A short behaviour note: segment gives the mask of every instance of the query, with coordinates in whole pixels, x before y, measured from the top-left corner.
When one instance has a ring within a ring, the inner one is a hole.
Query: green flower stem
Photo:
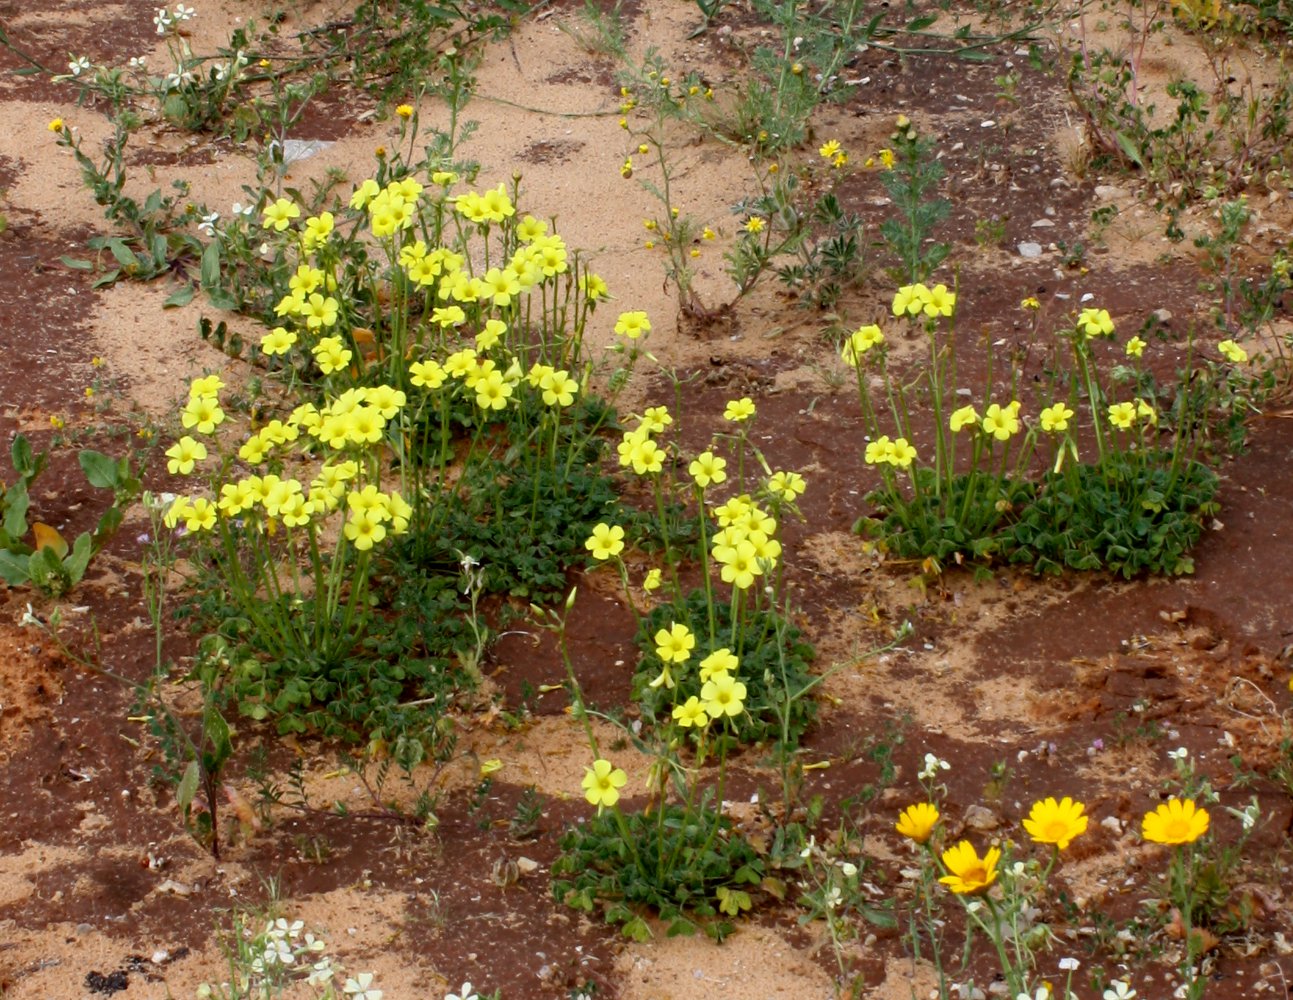
[[[699,511],[700,551],[701,567],[705,590],[708,626],[708,636],[711,647],[716,643],[716,618],[707,531],[707,520],[705,502],[705,489],[697,484],[694,488],[695,497]]]

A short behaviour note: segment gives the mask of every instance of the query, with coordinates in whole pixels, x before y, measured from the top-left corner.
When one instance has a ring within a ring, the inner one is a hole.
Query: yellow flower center
[[[1056,818],[1051,821],[1045,826],[1044,831],[1046,841],[1052,842],[1056,842],[1067,839],[1068,829],[1068,824],[1062,819]]]

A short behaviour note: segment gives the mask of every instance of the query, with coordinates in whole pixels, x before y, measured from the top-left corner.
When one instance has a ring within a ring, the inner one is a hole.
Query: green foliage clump
[[[1129,578],[1142,574],[1180,575],[1194,572],[1189,553],[1201,535],[1204,518],[1219,509],[1214,499],[1219,483],[1217,475],[1199,462],[1191,462],[1175,474],[1168,464],[1145,464],[1113,460],[1101,466],[1078,465],[1072,478],[1053,474],[1043,478],[1034,501],[1024,508],[1018,520],[1004,531],[1000,545],[1005,559],[1030,564],[1036,572],[1061,573],[1064,569],[1109,571]]]
[[[753,905],[746,888],[759,885],[764,865],[751,844],[732,828],[732,822],[707,807],[662,805],[654,812],[603,812],[565,834],[560,843],[562,854],[552,865],[554,898],[590,914],[600,902],[607,923],[620,924],[626,937],[645,941],[651,933],[641,913],[643,908],[654,910],[668,923],[667,935],[693,934],[698,928],[720,941],[735,928],[723,915],[735,916]]]

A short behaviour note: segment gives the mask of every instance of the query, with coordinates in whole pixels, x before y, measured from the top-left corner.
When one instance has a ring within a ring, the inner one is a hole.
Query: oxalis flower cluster
[[[352,228],[326,210],[301,221],[301,207],[287,197],[266,204],[260,221],[266,232],[282,241],[280,252],[298,261],[273,309],[282,323],[261,338],[261,352],[273,358],[304,350],[322,375],[358,378],[369,361],[389,364],[388,380],[404,388],[410,383],[402,368],[412,344],[442,348],[438,365],[454,377],[469,376],[483,409],[501,409],[530,366],[523,361],[479,372],[472,364],[499,344],[510,347],[511,332],[522,319],[528,327],[536,317],[542,327],[552,318],[550,304],[534,318],[529,299],[534,290],[564,281],[579,293],[572,329],[561,332],[577,338],[585,315],[609,293],[603,279],[589,272],[572,275],[573,263],[564,241],[541,220],[519,213],[503,184],[488,190],[449,194],[458,177],[452,170],[431,171],[429,186],[408,175],[381,185],[369,178],[357,186],[348,204],[393,266],[386,276],[353,271],[343,251]],[[369,298],[375,292],[382,300],[394,295],[397,306],[367,329],[350,301]],[[411,377],[432,388],[438,371],[421,358],[425,371],[410,370]],[[473,234],[486,240],[483,266],[467,246]],[[435,245],[423,237],[435,233],[456,234],[451,244]],[[491,233],[507,252],[500,261],[489,244]],[[560,396],[568,394],[567,381],[547,387]],[[464,336],[476,338],[473,348],[454,341]]]
[[[412,509],[397,490],[381,491],[376,482],[372,449],[382,440],[387,422],[406,404],[405,393],[387,386],[349,389],[321,409],[307,402],[295,408],[286,420],[272,420],[246,438],[237,451],[240,459],[252,467],[282,461],[305,440],[315,440],[328,455],[309,481],[268,472],[253,473],[219,484],[217,496],[178,495],[163,515],[167,527],[182,525],[190,533],[212,531],[220,520],[271,534],[280,528],[315,530],[320,522],[336,511],[345,510],[343,538],[363,553],[390,534],[399,536],[408,530]],[[200,435],[212,436],[225,417],[218,401],[219,377],[210,376],[193,381],[181,421]],[[173,474],[191,475],[209,455],[205,443],[187,434],[167,449],[168,468]]]
[[[1008,369],[1009,396],[973,401],[974,391],[958,385],[956,338],[948,327],[956,315],[956,293],[945,286],[918,283],[897,288],[888,311],[913,334],[923,333],[928,353],[924,370],[913,380],[890,373],[887,336],[880,324],[861,325],[843,338],[839,357],[854,371],[867,438],[863,460],[880,474],[882,484],[866,497],[878,514],[860,519],[856,527],[901,556],[926,560],[930,572],[938,572],[947,561],[1003,559],[1031,563],[1037,571],[1108,568],[1130,576],[1138,572],[1190,572],[1188,552],[1213,504],[1217,477],[1193,458],[1210,421],[1230,416],[1254,386],[1254,379],[1209,361],[1188,392],[1178,385],[1176,398],[1190,401],[1162,418],[1157,401],[1167,397],[1142,359],[1149,346],[1140,336],[1127,339],[1120,353],[1129,360],[1104,377],[1097,361],[1107,353],[1098,343],[1116,336],[1116,325],[1108,310],[1091,304],[1076,311],[1045,348],[1040,368],[1050,378],[1022,378],[1024,361],[1014,357]],[[1247,361],[1247,353],[1234,341],[1222,341],[1215,350],[1233,366]],[[1038,449],[1048,450],[1047,473],[1035,475],[1033,458]],[[919,438],[912,418],[918,413],[931,415],[932,423]],[[1109,533],[1111,510],[1126,511],[1112,520],[1136,526]],[[1020,307],[1036,314],[1042,304],[1030,297]],[[1079,453],[1079,439],[1095,453],[1086,460]],[[1032,400],[1023,398],[1022,386],[1032,388]],[[988,371],[995,370],[989,343]]]

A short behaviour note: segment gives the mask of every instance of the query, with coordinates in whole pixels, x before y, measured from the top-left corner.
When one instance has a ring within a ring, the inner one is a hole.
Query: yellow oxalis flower
[[[166,452],[168,459],[168,471],[172,474],[178,474],[187,475],[192,472],[196,462],[204,460],[207,456],[207,450],[204,444],[191,437],[186,435],[177,440]]]
[[[621,464],[631,465],[634,473],[640,475],[655,474],[662,471],[665,452],[653,440],[643,439],[635,442],[628,453],[626,461],[621,457]]]
[[[582,784],[587,802],[600,810],[605,807],[612,807],[617,803],[620,796],[619,790],[627,783],[627,773],[621,769],[616,768],[606,759],[597,759],[586,771]]]
[[[864,461],[869,465],[883,464],[888,462],[893,443],[887,435],[882,435],[876,440],[869,442],[865,450]]]
[[[713,719],[739,716],[744,710],[743,702],[748,690],[745,684],[726,673],[718,673],[703,685],[700,696],[706,711]]]
[[[187,429],[193,429],[202,434],[210,434],[226,417],[215,398],[210,396],[195,396],[189,401],[181,412],[181,423]]]
[[[762,232],[766,224],[764,219],[758,216],[752,216],[743,224],[743,228],[746,233],[755,234]]]
[[[668,629],[661,629],[655,634],[656,654],[667,664],[673,662],[682,663],[689,659],[696,642],[695,637],[686,625],[674,622]]]
[[[367,551],[385,538],[386,529],[380,518],[372,511],[352,510],[345,524],[344,535],[360,551]]]
[[[299,218],[301,213],[300,208],[291,200],[284,198],[279,198],[264,210],[262,224],[264,228],[282,232],[286,230],[293,219]]]
[[[739,668],[739,660],[726,646],[715,650],[703,659],[699,665],[699,677],[703,684],[721,674],[735,674]]]
[[[940,878],[939,882],[945,885],[955,894],[976,895],[985,892],[997,878],[997,868],[1001,855],[1000,848],[990,848],[981,860],[970,841],[964,840],[942,853],[942,862],[950,873]]]
[[[1069,422],[1075,414],[1064,402],[1058,402],[1043,409],[1040,414],[1040,419],[1042,430],[1051,433],[1062,432],[1068,429]]]
[[[614,327],[614,332],[629,339],[637,339],[651,330],[651,324],[645,311],[631,311],[620,314]]]
[[[596,560],[606,560],[619,554],[624,548],[624,529],[618,525],[609,525],[605,523],[599,523],[593,529],[592,533],[584,544]]]
[[[968,404],[959,408],[952,413],[949,420],[949,426],[952,432],[956,433],[968,426],[977,425],[980,418],[973,405]]]
[[[889,462],[899,468],[907,468],[915,461],[918,456],[917,450],[903,436],[893,440],[889,453]]]
[[[733,422],[743,422],[754,416],[756,411],[755,405],[750,397],[743,397],[737,400],[728,401],[723,414],[724,419]]]
[[[1242,364],[1248,361],[1248,353],[1233,340],[1227,339],[1218,343],[1218,350],[1227,360],[1235,364]]]
[[[772,474],[767,483],[767,488],[770,494],[787,503],[794,502],[798,496],[802,495],[806,489],[806,484],[801,474],[796,472],[778,471]]]
[[[1083,308],[1080,313],[1077,322],[1077,329],[1087,340],[1096,337],[1113,335],[1115,329],[1114,324],[1107,309]]]
[[[1147,344],[1138,336],[1133,336],[1125,346],[1125,355],[1130,358],[1140,358]]]
[[[750,541],[743,539],[732,544],[720,546],[716,544],[713,551],[716,560],[722,564],[720,576],[724,583],[731,584],[742,591],[752,586],[756,577],[763,573],[755,547]]]
[[[892,304],[892,312],[897,317],[914,317],[921,314],[930,298],[930,291],[922,282],[917,284],[900,287],[895,294]]]
[[[1119,402],[1111,405],[1108,409],[1108,417],[1110,422],[1114,427],[1124,430],[1130,429],[1136,418],[1137,408],[1134,402]]]
[[[189,394],[190,399],[201,397],[209,397],[213,399],[217,396],[220,390],[224,387],[224,383],[220,376],[215,374],[196,378],[191,382]]]
[[[1028,817],[1023,820],[1023,826],[1033,840],[1039,843],[1055,845],[1058,850],[1065,850],[1074,838],[1086,831],[1089,819],[1084,813],[1084,805],[1067,796],[1059,801],[1051,797],[1035,802]]]
[[[287,353],[296,342],[297,334],[280,326],[275,328],[269,333],[262,336],[260,346],[263,353],[269,356],[275,356]]]
[[[498,371],[490,371],[486,376],[478,380],[474,386],[476,397],[476,405],[483,410],[502,410],[508,405],[508,401],[513,393],[513,386],[507,382],[503,373]]]
[[[666,406],[659,405],[646,408],[640,419],[641,429],[645,429],[649,433],[661,433],[665,428],[673,423],[673,419]]]
[[[217,508],[211,501],[204,497],[199,497],[191,501],[185,513],[186,520],[184,525],[189,532],[198,532],[209,531],[214,527],[216,520]]]
[[[988,408],[982,422],[983,431],[1000,441],[1006,441],[1019,431],[1018,406],[1013,402],[1004,408],[994,402]]]
[[[434,360],[413,362],[409,369],[412,385],[432,390],[440,388],[443,384],[447,376],[443,368]]]
[[[727,477],[725,469],[727,463],[723,458],[715,456],[711,451],[705,451],[689,464],[689,472],[698,486],[703,489],[712,484],[722,483]]]
[[[884,343],[885,339],[884,334],[877,325],[866,325],[859,328],[851,333],[842,346],[841,351],[841,357],[846,364],[855,367],[859,364],[863,356],[873,348]]]
[[[928,289],[923,306],[924,315],[932,318],[937,316],[950,317],[955,307],[956,297],[955,293],[949,290],[946,285],[940,283]]]
[[[675,706],[672,711],[672,718],[682,727],[687,728],[692,727],[703,728],[708,725],[710,718],[699,698],[693,695],[682,704]]]
[[[928,841],[940,817],[939,811],[935,805],[928,803],[916,803],[903,810],[895,827],[899,834],[919,844],[923,844]]]
[[[643,590],[647,592],[652,592],[660,588],[662,584],[662,570],[656,567],[649,570],[643,582]]]
[[[1206,810],[1197,807],[1193,800],[1172,798],[1144,816],[1142,823],[1142,836],[1148,841],[1168,845],[1180,845],[1194,842],[1205,834],[1209,828],[1210,818]]]

